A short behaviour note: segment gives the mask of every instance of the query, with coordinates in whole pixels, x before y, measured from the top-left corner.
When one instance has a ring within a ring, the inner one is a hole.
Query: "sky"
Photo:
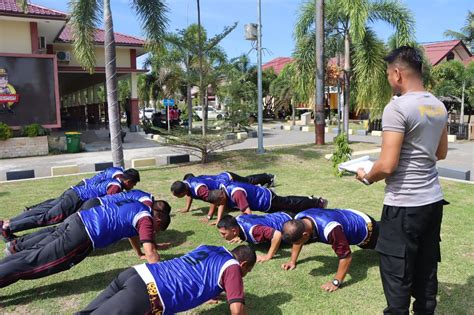
[[[210,37],[222,31],[225,26],[238,22],[236,29],[222,40],[221,44],[229,59],[243,54],[248,54],[252,61],[256,62],[256,50],[251,51],[251,42],[244,39],[244,24],[257,22],[257,0],[200,0],[201,14],[201,22]],[[445,30],[450,29],[458,31],[464,25],[468,10],[474,11],[474,1],[470,0],[399,0],[412,11],[416,22],[416,38],[419,43],[447,40],[443,35]],[[261,0],[262,29],[263,63],[277,57],[291,56],[294,46],[293,29],[297,19],[299,8],[305,0]],[[197,11],[196,0],[167,0],[169,25],[167,30],[172,31],[185,28],[190,24],[197,23]],[[139,22],[130,8],[130,0],[111,0],[115,31],[122,33],[139,37],[143,37],[143,33]],[[68,11],[67,1],[55,0],[33,0],[32,3],[63,11]],[[393,32],[392,28],[382,23],[371,25],[380,38],[386,40]]]

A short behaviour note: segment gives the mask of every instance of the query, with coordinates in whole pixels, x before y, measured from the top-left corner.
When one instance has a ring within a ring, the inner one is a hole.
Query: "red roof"
[[[289,57],[278,57],[262,65],[262,69],[264,70],[269,68],[273,68],[274,72],[278,75],[280,72],[284,67],[284,66],[293,61],[293,58]]]
[[[0,15],[21,15],[27,17],[33,17],[31,16],[40,17],[44,17],[65,19],[67,18],[67,14],[63,12],[43,7],[35,4],[29,3],[28,6],[28,12],[24,13],[21,9],[16,3],[16,0],[0,0]]]
[[[462,42],[459,40],[451,40],[449,41],[445,41],[433,43],[423,44],[422,45],[425,51],[426,56],[432,65],[436,65],[451,51],[458,45]]]
[[[143,40],[132,36],[126,35],[120,33],[114,32],[116,44],[120,46],[142,46],[146,43]],[[70,27],[67,24],[63,29],[55,41],[59,42],[72,42],[72,35]],[[100,29],[96,29],[94,42],[102,44],[104,43],[105,31]]]

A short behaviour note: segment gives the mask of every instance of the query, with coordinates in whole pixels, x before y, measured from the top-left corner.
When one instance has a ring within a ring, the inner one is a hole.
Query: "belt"
[[[373,232],[374,227],[372,222],[367,222],[367,226],[368,234],[365,240],[357,246],[364,246],[368,244],[371,240]]]
[[[151,307],[151,311],[146,314],[158,315],[162,315],[163,313],[163,306],[161,302],[155,282],[151,282],[146,284],[150,302]]]

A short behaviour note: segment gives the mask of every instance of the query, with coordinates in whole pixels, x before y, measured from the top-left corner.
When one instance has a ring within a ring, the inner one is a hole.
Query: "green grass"
[[[353,262],[344,287],[331,294],[321,291],[320,285],[333,278],[338,261],[330,246],[316,243],[304,246],[296,270],[286,272],[280,269],[280,265],[289,260],[290,250],[288,246],[282,248],[277,256],[270,261],[256,266],[245,279],[247,306],[250,314],[380,314],[385,304],[378,268],[378,258],[375,252],[353,247]],[[169,192],[170,184],[187,173],[208,174],[229,170],[245,175],[253,173],[270,172],[277,175],[277,194],[322,195],[328,198],[332,207],[359,209],[379,219],[382,206],[384,184],[380,183],[367,187],[359,183],[351,176],[337,178],[333,175],[330,163],[323,158],[324,154],[329,153],[332,147],[300,146],[270,150],[264,155],[256,155],[253,150],[223,153],[212,163],[206,165],[196,164],[180,167],[166,167],[143,170],[138,188],[149,191],[161,198],[168,199],[174,209],[184,207],[184,200],[173,198]],[[68,271],[37,280],[21,281],[0,290],[0,313],[32,314],[71,313],[81,309],[106,287],[113,278],[126,268],[141,263],[130,249],[128,241],[123,241],[105,250],[98,250],[80,264]],[[474,186],[448,181],[441,181],[446,198],[452,204],[445,208],[442,230],[442,261],[439,267],[439,301],[438,312],[442,314],[474,314],[474,253],[472,219],[474,212]],[[162,259],[169,259],[187,252],[202,243],[232,247],[221,240],[215,227],[207,226],[199,221],[207,207],[205,203],[195,202],[193,206],[195,210],[187,214],[174,213],[169,230],[158,235],[159,242],[171,242],[175,245],[168,250],[160,252]],[[56,196],[79,180],[78,176],[0,184],[0,217],[10,217],[19,213],[23,207]],[[191,311],[190,314],[216,314],[229,313],[226,303],[211,306],[205,305]],[[368,149],[371,145],[351,144],[355,150]],[[258,246],[257,251],[261,253],[267,250],[267,246]]]

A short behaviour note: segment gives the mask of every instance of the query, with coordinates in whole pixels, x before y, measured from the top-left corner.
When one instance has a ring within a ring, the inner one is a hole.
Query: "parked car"
[[[211,120],[220,120],[224,119],[227,115],[228,114],[224,111],[215,109],[214,107],[210,106],[208,106],[208,119]],[[193,108],[196,115],[202,120],[203,118],[203,113],[202,106],[196,106]]]
[[[147,119],[151,119],[154,113],[156,113],[156,110],[153,108],[146,108],[139,111],[139,118],[140,120],[145,118]]]

